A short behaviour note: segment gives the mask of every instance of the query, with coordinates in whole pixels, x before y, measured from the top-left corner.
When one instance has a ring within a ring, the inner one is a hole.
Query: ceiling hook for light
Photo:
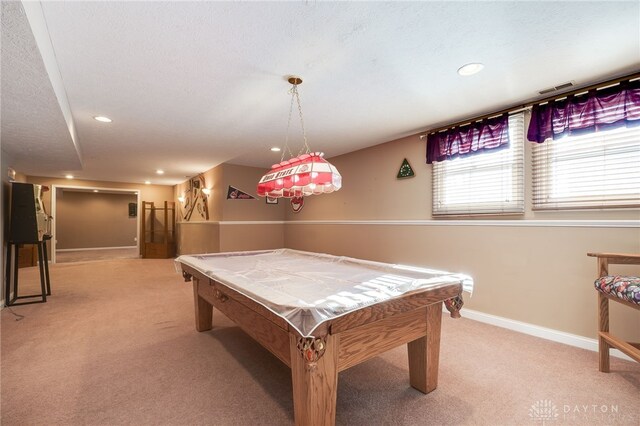
[[[294,75],[292,75],[288,77],[287,81],[291,84],[295,86],[302,84],[303,80],[299,77]]]

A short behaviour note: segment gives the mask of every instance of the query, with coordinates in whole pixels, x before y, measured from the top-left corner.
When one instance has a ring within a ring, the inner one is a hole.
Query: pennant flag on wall
[[[415,176],[414,172],[406,158],[403,161],[398,173],[397,176],[398,179],[406,178]]]
[[[227,200],[228,199],[255,199],[255,197],[251,195],[232,186],[228,186]]]

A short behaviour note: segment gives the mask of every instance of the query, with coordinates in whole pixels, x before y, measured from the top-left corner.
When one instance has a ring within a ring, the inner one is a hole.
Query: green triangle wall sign
[[[397,179],[407,178],[416,176],[415,175],[415,174],[409,163],[405,157],[399,170],[397,175]]]

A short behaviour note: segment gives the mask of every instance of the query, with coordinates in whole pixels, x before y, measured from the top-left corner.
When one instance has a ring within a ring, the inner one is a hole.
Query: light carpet
[[[215,310],[213,331],[201,333],[195,332],[192,288],[176,273],[172,260],[122,259],[74,264],[56,264],[51,267],[52,294],[47,303],[6,308],[1,311],[1,424],[6,425],[202,425],[284,425],[293,423],[292,389],[289,369]],[[409,387],[406,346],[402,346],[339,374],[336,422],[340,425],[525,425],[544,424],[640,424],[640,364],[612,358],[610,375],[598,372],[596,353],[528,336],[466,319],[454,320],[446,316],[443,320],[439,388],[427,396]],[[21,292],[38,291],[37,268],[20,269]]]

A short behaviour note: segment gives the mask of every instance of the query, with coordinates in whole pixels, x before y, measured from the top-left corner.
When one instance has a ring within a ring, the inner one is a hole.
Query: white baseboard
[[[522,333],[533,336],[572,346],[597,352],[598,350],[598,342],[597,340],[531,324],[463,308],[461,311],[461,315],[466,318]],[[635,361],[617,349],[610,349],[611,356],[631,361]]]
[[[63,249],[56,249],[56,252],[68,252],[79,251],[100,250],[121,249],[134,249],[138,247],[136,246],[119,246],[117,247],[105,247],[85,248]]]

